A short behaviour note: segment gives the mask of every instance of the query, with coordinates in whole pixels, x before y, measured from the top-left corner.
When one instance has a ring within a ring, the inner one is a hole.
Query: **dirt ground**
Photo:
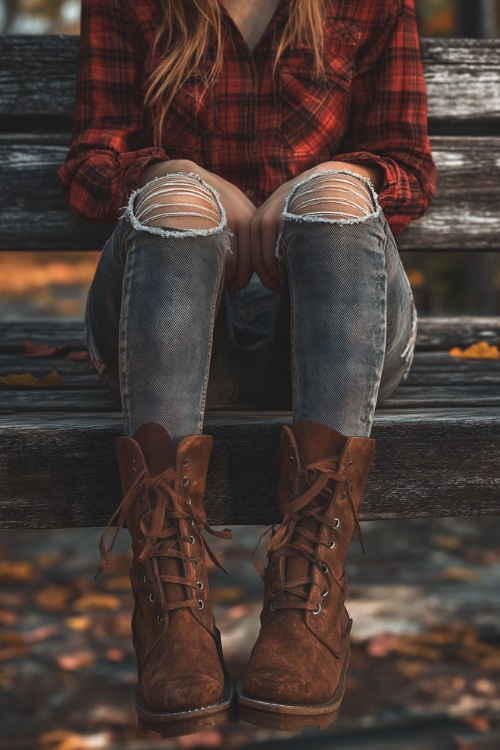
[[[128,578],[130,556],[127,530],[121,532],[111,566],[96,580],[98,529],[0,532],[0,690],[2,694],[0,748],[7,750],[88,750],[95,748],[134,750],[203,747],[245,748],[340,748],[348,750],[500,750],[500,517],[479,518],[370,522],[363,523],[367,554],[364,558],[354,538],[347,565],[350,587],[348,609],[353,618],[352,651],[346,694],[338,721],[322,732],[309,728],[298,734],[274,732],[238,722],[213,733],[163,741],[155,735],[143,735],[137,728],[132,694],[136,676],[130,633],[131,596]],[[234,677],[241,671],[258,632],[262,584],[250,561],[261,527],[235,527],[234,542],[216,540],[215,547],[230,575],[214,571],[211,580],[217,624],[222,632],[225,655]]]

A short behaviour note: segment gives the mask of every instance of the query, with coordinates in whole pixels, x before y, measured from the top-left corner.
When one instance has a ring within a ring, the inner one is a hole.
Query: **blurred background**
[[[500,540],[498,518],[466,518],[363,523],[368,557],[364,558],[354,542],[346,565],[350,583],[349,611],[354,620],[351,663],[346,693],[339,720],[323,733],[310,728],[299,735],[269,731],[238,722],[220,731],[168,741],[142,735],[137,729],[133,700],[135,666],[130,635],[131,596],[128,576],[130,556],[127,532],[121,532],[110,571],[94,580],[100,530],[0,531],[0,749],[5,750],[152,750],[201,747],[274,749],[409,750],[499,750],[500,742]],[[99,255],[98,247],[94,253],[0,252],[0,320],[61,316],[83,319],[85,299]],[[499,314],[500,268],[496,254],[402,254],[421,315]],[[231,576],[211,572],[215,613],[229,666],[236,677],[241,670],[257,635],[262,585],[251,564],[251,552],[262,529],[255,527],[234,528],[235,542],[213,544]],[[422,36],[463,37],[498,37],[500,33],[500,0],[415,0]],[[0,0],[0,34],[79,34],[80,3],[76,0]]]

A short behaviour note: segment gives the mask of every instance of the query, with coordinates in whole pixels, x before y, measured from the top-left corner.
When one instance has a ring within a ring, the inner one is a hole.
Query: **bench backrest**
[[[79,38],[74,36],[0,36],[0,249],[100,249],[112,229],[89,224],[72,215],[61,195],[56,170],[65,158],[70,138]],[[500,40],[422,39],[422,51],[428,94],[429,130],[439,174],[436,198],[424,217],[412,223],[397,239],[400,250],[500,250]]]

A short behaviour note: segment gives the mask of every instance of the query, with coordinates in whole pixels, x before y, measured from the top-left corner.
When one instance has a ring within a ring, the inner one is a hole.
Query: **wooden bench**
[[[363,505],[364,519],[500,513],[500,361],[456,360],[446,353],[454,345],[464,346],[479,340],[500,343],[500,318],[420,318],[415,360],[409,377],[376,414],[372,435],[378,443]],[[62,388],[25,389],[0,386],[0,527],[53,527],[100,526],[106,523],[121,498],[113,439],[123,433],[122,416],[116,402],[85,361],[21,359],[23,338],[34,338],[51,343],[71,341],[83,348],[83,320],[8,321],[0,323],[0,374],[30,371],[40,375],[55,367],[65,380]],[[67,152],[73,106],[78,38],[61,36],[33,37],[0,37],[0,250],[99,250],[112,228],[87,224],[71,214],[61,195],[55,171]],[[500,251],[500,40],[421,40],[429,100],[429,127],[439,175],[436,200],[423,218],[411,224],[397,239],[400,251]],[[205,431],[215,437],[207,490],[209,521],[218,524],[270,523],[276,520],[275,501],[278,477],[278,440],[280,425],[291,420],[290,412],[261,412],[246,408],[228,410],[212,403],[206,413]]]

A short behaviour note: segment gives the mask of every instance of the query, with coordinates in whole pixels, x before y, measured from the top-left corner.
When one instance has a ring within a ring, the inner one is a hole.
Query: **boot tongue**
[[[164,471],[174,463],[174,448],[173,443],[168,433],[160,424],[152,422],[141,425],[137,430],[133,436],[140,444],[147,462],[149,470],[153,475]]]
[[[291,424],[291,428],[297,443],[301,461],[301,468],[304,469],[306,465],[315,461],[340,454],[347,438],[339,432],[325,425],[309,420],[301,420]],[[286,581],[312,576],[313,570],[313,565],[306,557],[298,555],[287,559],[285,571]],[[319,533],[320,523],[312,517],[307,517],[297,523],[296,529],[301,528],[315,535]],[[305,601],[306,597],[295,593],[287,592],[285,597],[290,601]],[[293,543],[301,538],[304,543],[309,543],[295,531],[292,538]],[[308,594],[309,585],[304,585],[294,591]],[[299,493],[305,492],[307,488],[305,480],[299,488]]]

